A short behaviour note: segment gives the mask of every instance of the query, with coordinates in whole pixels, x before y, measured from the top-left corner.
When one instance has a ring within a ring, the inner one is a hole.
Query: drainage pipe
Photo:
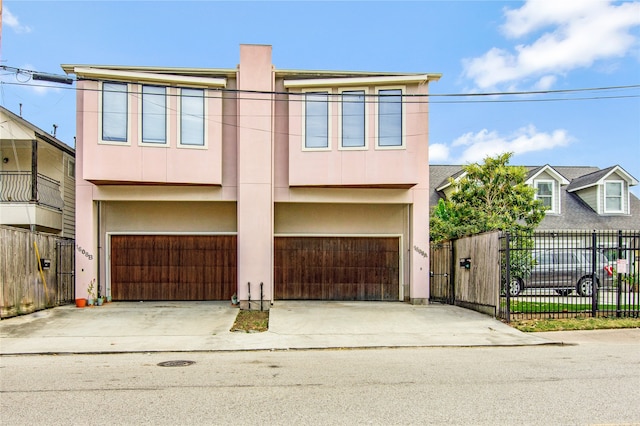
[[[248,310],[251,310],[251,286],[249,281],[248,284]]]
[[[260,311],[263,311],[263,282],[261,282],[260,285]]]

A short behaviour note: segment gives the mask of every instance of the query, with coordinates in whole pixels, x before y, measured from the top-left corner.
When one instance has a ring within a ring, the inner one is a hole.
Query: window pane
[[[621,196],[622,194],[622,185],[618,182],[614,182],[616,183],[606,183],[606,190],[607,196]]]
[[[606,200],[606,211],[620,211],[622,210],[621,205],[621,201],[619,198],[615,198],[607,197]]]
[[[142,117],[142,141],[150,143],[165,143],[166,139],[166,100],[164,87],[148,86],[143,86]]]
[[[328,147],[328,93],[308,93],[305,97],[305,147],[310,148],[324,148]]]
[[[181,144],[190,145],[204,146],[204,91],[199,89],[182,89],[181,94]]]
[[[115,83],[104,83],[102,97],[102,140],[109,141],[127,141],[127,85]]]
[[[622,211],[622,184],[618,182],[612,182],[610,183],[605,183],[605,211],[617,212]]]
[[[538,192],[537,192],[539,196],[550,196],[552,193],[552,184],[549,182],[539,182],[537,186],[538,186]]]
[[[365,147],[365,91],[349,91],[342,93],[342,147]]]
[[[551,182],[537,182],[537,189],[536,198],[543,203],[543,205],[550,208],[552,207],[552,203],[553,187]]]
[[[378,146],[402,146],[402,91],[399,89],[395,90],[379,90],[378,125]]]

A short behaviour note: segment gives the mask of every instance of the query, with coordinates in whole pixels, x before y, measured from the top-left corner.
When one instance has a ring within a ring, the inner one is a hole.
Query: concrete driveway
[[[64,306],[0,321],[0,354],[150,352],[267,350],[385,347],[472,346],[505,346],[553,344],[553,340],[518,331],[491,317],[455,306],[439,305],[416,306],[398,302],[309,302],[278,301],[271,307],[269,331],[262,333],[229,332],[239,310],[225,302],[114,302],[99,307],[79,308]]]

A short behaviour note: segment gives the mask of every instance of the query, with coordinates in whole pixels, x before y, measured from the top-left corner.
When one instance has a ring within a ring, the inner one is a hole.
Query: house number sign
[[[87,257],[88,260],[92,260],[93,259],[93,255],[84,249],[80,246],[76,244],[77,251],[86,257]]]

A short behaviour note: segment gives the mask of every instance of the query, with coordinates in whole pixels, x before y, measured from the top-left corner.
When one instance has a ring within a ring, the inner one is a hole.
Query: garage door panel
[[[280,299],[341,300],[399,300],[399,237],[276,237],[274,244],[275,279],[275,298]]]
[[[236,289],[237,259],[235,236],[147,235],[113,235],[111,239],[111,292],[114,300],[229,300]]]

